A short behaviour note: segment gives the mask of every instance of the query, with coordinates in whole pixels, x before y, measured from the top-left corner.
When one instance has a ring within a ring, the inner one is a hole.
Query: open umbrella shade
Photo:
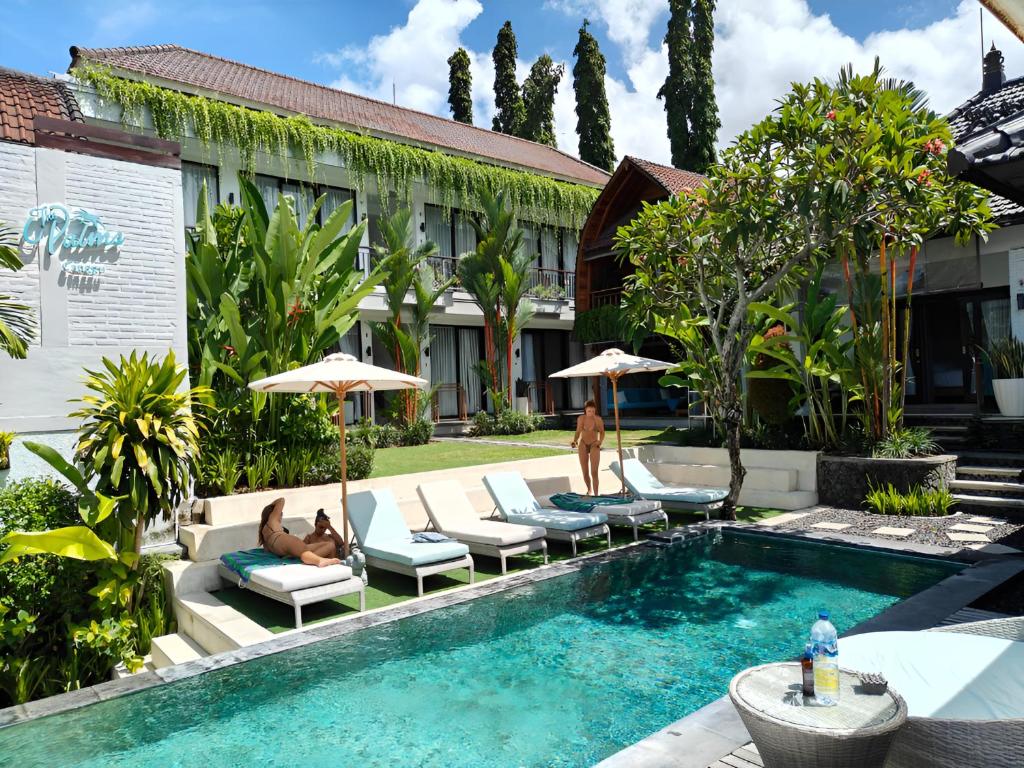
[[[343,353],[335,353],[325,357],[322,361],[251,382],[248,388],[263,392],[308,393],[333,393],[338,399],[343,522],[344,554],[349,554],[349,532],[347,502],[347,463],[344,415],[344,400],[348,392],[411,389],[425,389],[429,383],[424,379],[361,362],[351,355]]]
[[[628,354],[617,348],[611,348],[588,360],[552,374],[550,378],[570,378],[602,376],[609,378],[613,392],[613,404],[619,466],[623,466],[618,396],[618,379],[625,375],[635,373],[663,371],[675,366],[675,364]],[[626,492],[623,472],[622,493]]]

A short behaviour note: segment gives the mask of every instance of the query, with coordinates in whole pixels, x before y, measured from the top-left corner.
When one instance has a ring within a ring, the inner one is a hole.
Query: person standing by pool
[[[336,549],[333,542],[321,542],[309,545],[283,528],[283,511],[285,502],[284,498],[279,498],[265,507],[262,513],[258,534],[258,544],[268,551],[280,557],[296,557],[306,564],[322,567],[341,563],[340,559],[335,557]]]
[[[304,537],[303,542],[307,545],[318,544],[324,542],[333,544],[335,548],[334,555],[342,551],[344,540],[342,536],[335,530],[331,524],[329,516],[327,516],[323,509],[318,509],[316,514],[313,531]]]
[[[584,413],[578,417],[575,435],[571,445],[578,450],[578,454],[587,490],[587,495],[599,495],[599,482],[598,475],[601,445],[605,436],[605,428],[603,420],[597,414],[597,406],[594,400],[588,400],[584,406]]]

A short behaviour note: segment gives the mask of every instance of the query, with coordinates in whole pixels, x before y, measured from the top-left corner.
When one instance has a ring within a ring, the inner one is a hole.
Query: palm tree
[[[0,295],[0,349],[13,358],[24,359],[27,355],[27,346],[35,337],[35,326],[30,307],[13,301],[11,296]],[[16,230],[5,224],[0,224],[0,267],[16,271],[20,270],[23,264],[18,251],[19,238]]]

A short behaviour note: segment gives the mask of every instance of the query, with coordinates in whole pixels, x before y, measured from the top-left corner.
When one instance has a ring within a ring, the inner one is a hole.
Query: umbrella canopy
[[[675,364],[648,358],[628,354],[617,348],[611,348],[588,360],[552,374],[550,378],[567,378],[604,376],[610,379],[613,391],[613,403],[619,467],[623,466],[617,385],[619,380],[624,374],[663,371],[676,366]],[[622,484],[622,494],[626,493],[625,481],[623,471]]]
[[[344,399],[348,392],[411,389],[425,389],[429,383],[424,379],[362,362],[351,355],[343,353],[335,353],[325,357],[322,361],[251,382],[248,388],[263,392],[308,393],[332,393],[337,397],[339,404],[339,425],[344,551],[347,556],[349,548],[349,532],[347,502],[347,461],[345,436]]]

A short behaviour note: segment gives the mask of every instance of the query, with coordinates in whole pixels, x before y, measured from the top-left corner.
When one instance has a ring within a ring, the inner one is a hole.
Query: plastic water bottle
[[[826,706],[836,706],[839,702],[839,684],[840,680],[838,658],[838,642],[837,631],[829,620],[829,611],[821,611],[817,622],[812,626],[810,638],[813,646],[813,666],[815,699],[818,704]]]

